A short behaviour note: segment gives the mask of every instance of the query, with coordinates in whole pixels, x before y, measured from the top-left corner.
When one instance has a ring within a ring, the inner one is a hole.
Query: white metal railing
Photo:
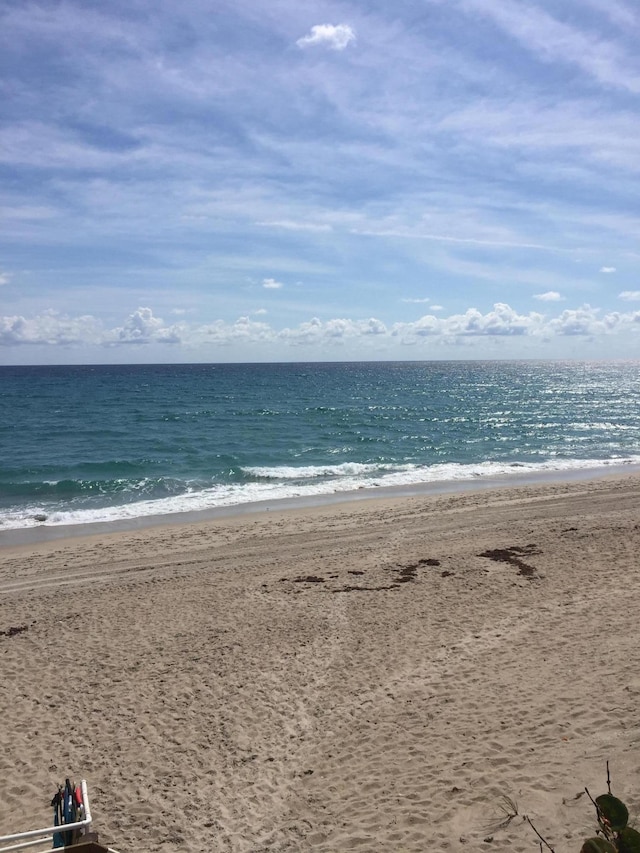
[[[51,845],[54,834],[89,827],[92,822],[86,780],[81,780],[81,786],[84,814],[83,820],[68,824],[64,824],[2,836],[0,836],[0,853],[6,853],[17,850],[44,844],[48,841]],[[4,846],[9,842],[14,842]]]

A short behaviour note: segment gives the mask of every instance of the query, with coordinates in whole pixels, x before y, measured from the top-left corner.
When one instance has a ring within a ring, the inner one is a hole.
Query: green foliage
[[[607,761],[607,793],[600,795],[594,800],[586,787],[585,791],[595,807],[598,826],[597,835],[584,841],[579,853],[640,853],[640,832],[628,825],[629,819],[629,812],[625,804],[611,793],[611,782],[609,772],[609,766]],[[540,840],[540,851],[544,847],[551,853],[555,853],[554,849],[550,844],[537,830],[529,818],[525,817]]]
[[[598,814],[598,821],[600,825],[608,827],[615,832],[619,832],[627,826],[629,815],[628,808],[618,799],[609,793],[598,796],[595,801]]]
[[[581,853],[640,853],[640,833],[634,829],[628,826],[629,812],[625,804],[611,793],[611,784],[608,761],[607,764],[607,793],[600,795],[594,801],[587,788],[585,791],[594,804],[599,827],[598,836],[586,840],[581,849]]]
[[[607,779],[608,793],[598,796],[593,802],[596,808],[597,819],[599,826],[599,837],[588,840],[583,846],[581,853],[603,853],[607,851],[617,853],[640,853],[640,833],[634,829],[628,826],[629,814],[627,807],[621,800],[611,794],[611,786],[608,765],[607,768]]]
[[[640,832],[630,827],[626,827],[620,831],[618,839],[618,850],[621,853],[640,853]]]

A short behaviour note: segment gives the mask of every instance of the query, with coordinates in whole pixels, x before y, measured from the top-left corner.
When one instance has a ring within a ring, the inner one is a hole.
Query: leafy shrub
[[[640,853],[640,832],[628,825],[629,819],[629,812],[625,804],[611,793],[611,785],[608,761],[607,764],[607,793],[602,794],[594,799],[585,787],[585,791],[595,807],[598,825],[597,835],[586,840],[581,847],[580,853]],[[551,853],[555,853],[554,849],[539,833],[529,818],[525,818],[540,840],[540,846],[541,852],[544,845]]]
[[[633,828],[628,826],[629,814],[627,807],[621,800],[611,794],[609,779],[608,780],[608,793],[600,795],[592,801],[595,805],[600,834],[585,841],[581,849],[581,853],[640,853],[640,832]]]

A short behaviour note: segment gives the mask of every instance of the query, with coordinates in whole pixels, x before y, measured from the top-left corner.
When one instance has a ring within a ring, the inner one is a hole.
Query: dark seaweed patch
[[[439,560],[432,558],[422,558],[416,562],[394,568],[398,573],[397,583],[406,583],[414,581],[417,576],[417,569],[424,566],[437,566],[441,565]]]
[[[328,590],[332,593],[355,592],[374,592],[398,589],[399,588],[398,584],[387,585],[374,587],[360,586],[352,586],[348,585],[340,588]]]
[[[518,570],[520,575],[530,578],[535,576],[536,568],[523,561],[522,557],[541,553],[540,549],[534,544],[529,544],[525,546],[513,546],[503,549],[496,549],[488,550],[479,554],[480,557],[485,557],[497,562],[503,562],[515,566]]]
[[[0,636],[12,637],[20,634],[28,630],[28,625],[23,625],[21,626],[13,626],[6,630],[0,632]]]

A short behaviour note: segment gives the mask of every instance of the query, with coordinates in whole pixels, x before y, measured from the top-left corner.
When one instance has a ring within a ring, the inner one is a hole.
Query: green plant
[[[585,841],[580,853],[635,853],[640,853],[640,832],[628,825],[629,813],[625,804],[619,799],[611,794],[609,774],[607,769],[607,775],[608,793],[600,795],[594,801],[587,789],[587,793],[595,806],[599,828],[599,835]]]
[[[607,793],[600,795],[594,799],[585,787],[586,793],[595,807],[598,825],[597,834],[584,842],[579,853],[640,853],[640,832],[628,825],[629,813],[625,804],[611,793],[611,784],[608,761],[607,763]],[[540,851],[545,847],[552,853],[556,853],[554,849],[538,831],[527,816],[527,821],[540,840]]]

